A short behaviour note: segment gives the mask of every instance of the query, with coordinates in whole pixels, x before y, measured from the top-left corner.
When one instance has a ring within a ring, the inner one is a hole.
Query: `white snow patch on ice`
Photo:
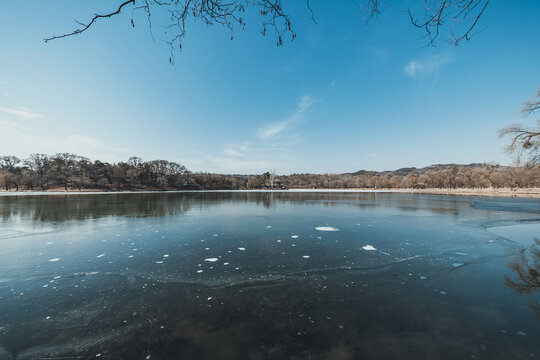
[[[361,248],[364,250],[369,251],[373,251],[377,250],[376,248],[371,245],[366,245]]]
[[[239,247],[238,250],[243,251],[245,251],[245,248],[243,247]]]
[[[302,258],[308,259],[311,257],[307,255],[305,255],[301,257],[304,257]]]
[[[298,235],[292,235],[291,238],[295,239],[299,237]]]
[[[207,258],[205,259],[204,260],[204,261],[211,262],[215,262],[219,259],[217,258]]]
[[[314,228],[319,231],[327,231],[332,232],[339,231],[339,229],[335,227],[327,226],[321,226]]]

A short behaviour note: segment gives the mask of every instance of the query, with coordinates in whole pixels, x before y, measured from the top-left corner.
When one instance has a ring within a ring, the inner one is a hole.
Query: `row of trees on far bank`
[[[360,171],[356,173],[344,174],[296,174],[280,176],[267,172],[261,175],[227,175],[190,172],[181,164],[165,160],[144,161],[137,157],[131,157],[127,162],[109,163],[97,160],[92,161],[84,157],[68,153],[60,153],[55,155],[33,154],[24,160],[13,156],[0,156],[0,186],[7,191],[29,190],[33,191],[58,189],[69,190],[113,190],[117,191],[134,190],[219,190],[311,188],[323,189],[358,188],[376,189],[407,188],[523,188],[540,187],[540,165],[530,165],[512,167],[487,164],[451,165],[433,165],[422,169],[408,168],[393,171],[379,172]]]

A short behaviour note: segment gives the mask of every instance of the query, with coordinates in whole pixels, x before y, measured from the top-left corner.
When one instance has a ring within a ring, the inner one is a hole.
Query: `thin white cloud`
[[[309,96],[305,94],[300,100],[294,113],[286,119],[282,121],[267,125],[259,129],[258,134],[258,139],[263,140],[274,138],[282,133],[293,124],[300,119],[309,108],[315,104],[315,101]]]
[[[126,160],[130,154],[128,150],[113,146],[108,145],[95,138],[83,135],[76,134],[62,135],[60,131],[55,131],[39,124],[35,124],[28,126],[12,121],[4,121],[0,120],[0,154],[13,155],[23,158],[32,153],[46,153],[51,155],[60,152],[68,152],[104,161],[116,162],[122,160]]]
[[[407,76],[411,77],[415,77],[436,72],[439,71],[442,66],[452,61],[449,57],[438,55],[432,56],[423,60],[412,60],[404,67],[404,71]]]
[[[40,114],[38,114],[28,109],[24,108],[14,109],[2,107],[0,107],[0,111],[7,113],[29,120],[44,117]]]
[[[241,145],[231,144],[226,144],[224,145],[223,150],[224,154],[231,156],[244,157],[246,152],[250,151],[249,144],[245,143]]]

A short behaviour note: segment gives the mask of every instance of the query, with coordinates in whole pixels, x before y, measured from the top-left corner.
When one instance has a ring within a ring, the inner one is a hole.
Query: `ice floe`
[[[60,260],[60,258],[53,258],[48,261],[50,262],[56,262]]]
[[[99,258],[106,256],[105,255],[105,254],[101,254],[96,257]]]
[[[209,262],[214,262],[218,261],[218,258],[207,258],[203,260]]]
[[[362,247],[363,250],[370,251],[376,251],[377,249],[371,245],[366,245]]]
[[[339,231],[339,229],[335,227],[327,226],[320,226],[315,228],[316,230],[321,231],[334,232]]]
[[[311,257],[309,255],[308,255],[301,256],[305,259],[309,259]]]
[[[245,248],[243,247],[239,247],[238,250],[243,251],[245,251]]]
[[[295,239],[299,237],[298,235],[291,235],[291,238]]]

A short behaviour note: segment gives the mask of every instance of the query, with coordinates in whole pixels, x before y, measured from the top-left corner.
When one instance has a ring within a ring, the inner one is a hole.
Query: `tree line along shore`
[[[50,156],[43,154],[33,154],[24,160],[13,156],[0,156],[0,186],[3,191],[15,192],[20,191],[110,191],[173,190],[236,190],[323,189],[408,189],[418,192],[430,193],[481,194],[537,194],[540,187],[540,165],[505,166],[475,163],[466,165],[450,164],[433,165],[423,168],[404,168],[392,171],[361,171],[343,174],[304,174],[276,175],[272,171],[257,175],[228,175],[188,171],[183,165],[165,160],[142,161],[139,157],[131,157],[127,162],[109,163],[98,160],[92,161],[84,157],[68,153],[61,153]]]

